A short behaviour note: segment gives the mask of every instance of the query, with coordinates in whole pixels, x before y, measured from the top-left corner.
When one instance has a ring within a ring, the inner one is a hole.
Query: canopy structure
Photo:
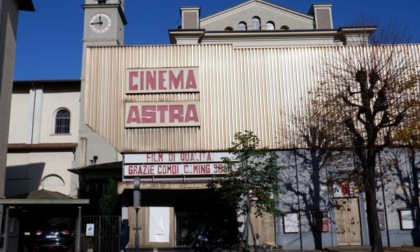
[[[15,206],[20,205],[56,205],[54,204],[63,205],[89,205],[89,199],[76,199],[66,195],[56,192],[41,189],[41,190],[34,191],[24,194],[16,196],[12,198],[6,198],[0,199],[0,205],[11,205]]]

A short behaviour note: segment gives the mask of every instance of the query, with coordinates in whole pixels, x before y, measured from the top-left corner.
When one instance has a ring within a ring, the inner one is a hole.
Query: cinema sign
[[[199,101],[172,101],[168,102],[125,102],[125,128],[162,127],[183,127],[200,126]],[[197,82],[198,72],[198,68],[194,67],[188,68],[158,68],[136,69],[127,69],[126,76],[127,77],[126,90],[127,95],[158,95],[166,93],[184,93],[199,92]]]
[[[163,68],[141,69],[127,69],[127,78],[126,93],[129,94],[166,93],[175,93],[198,92],[197,80],[198,72],[198,68]]]
[[[234,157],[231,153],[223,152],[179,152],[175,153],[141,153],[137,154],[133,153],[128,154],[124,154],[124,166],[123,173],[125,177],[146,176],[183,176],[220,175],[225,174],[228,170],[226,164],[222,163],[224,158],[228,158],[234,161]]]

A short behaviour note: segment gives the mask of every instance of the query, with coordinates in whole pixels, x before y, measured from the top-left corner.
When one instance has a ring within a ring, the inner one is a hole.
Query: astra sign
[[[137,69],[127,69],[126,76],[126,94],[134,98],[129,102],[125,102],[125,128],[132,128],[169,127],[187,127],[200,126],[200,114],[199,101],[195,100],[189,101],[179,101],[157,102],[153,101],[147,102],[135,102],[137,96],[156,96],[157,100],[161,100],[162,96],[167,93],[184,93],[199,92],[197,82],[198,68],[191,67],[189,68],[159,68]]]
[[[165,127],[172,126],[174,127],[179,126],[199,126],[199,106],[198,102],[136,102],[132,103],[126,103],[126,116],[125,127]]]

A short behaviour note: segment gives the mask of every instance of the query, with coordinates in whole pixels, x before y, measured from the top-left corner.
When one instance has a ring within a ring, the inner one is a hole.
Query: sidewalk
[[[357,246],[355,247],[341,247],[327,248],[327,251],[336,252],[368,252],[372,249],[371,248],[370,246]],[[384,247],[384,252],[420,252],[420,247],[404,246],[402,247],[394,247],[388,248],[390,247]]]
[[[284,251],[293,252],[320,252],[324,251],[337,252],[370,252],[371,248],[370,246],[351,246],[347,247],[330,247],[323,250],[286,250]],[[402,247],[394,247],[390,248],[388,247],[384,247],[384,252],[420,252],[420,247],[404,246]]]
[[[370,252],[371,248],[370,246],[353,246],[343,247],[329,247],[322,250],[291,250],[277,249],[273,249],[272,252],[324,252],[328,251],[333,252]],[[157,249],[145,248],[140,248],[139,251],[144,252],[192,252],[191,248],[185,247],[187,248],[161,248]],[[420,252],[420,247],[406,246],[401,247],[395,247],[391,248],[385,247],[383,252]],[[134,249],[127,249],[126,252],[134,252]],[[270,249],[267,249],[266,252],[270,252]]]

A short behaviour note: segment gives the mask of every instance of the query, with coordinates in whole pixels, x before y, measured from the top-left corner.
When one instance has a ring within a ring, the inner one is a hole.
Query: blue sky
[[[80,79],[81,67],[83,25],[83,6],[84,0],[33,0],[36,12],[20,12],[18,27],[15,71],[14,80],[57,80]],[[125,45],[132,45],[169,44],[168,29],[174,29],[179,25],[180,19],[179,6],[200,6],[202,18],[244,2],[248,0],[125,0],[125,11],[128,22],[125,28]],[[269,2],[306,14],[313,3],[332,3],[334,28],[358,23],[364,17],[370,20],[376,20],[381,24],[395,24],[402,29],[407,29],[407,33],[410,37],[412,42],[420,43],[420,23],[418,19],[418,11],[420,7],[420,0],[405,0],[401,1],[389,0],[289,0],[269,0]]]

